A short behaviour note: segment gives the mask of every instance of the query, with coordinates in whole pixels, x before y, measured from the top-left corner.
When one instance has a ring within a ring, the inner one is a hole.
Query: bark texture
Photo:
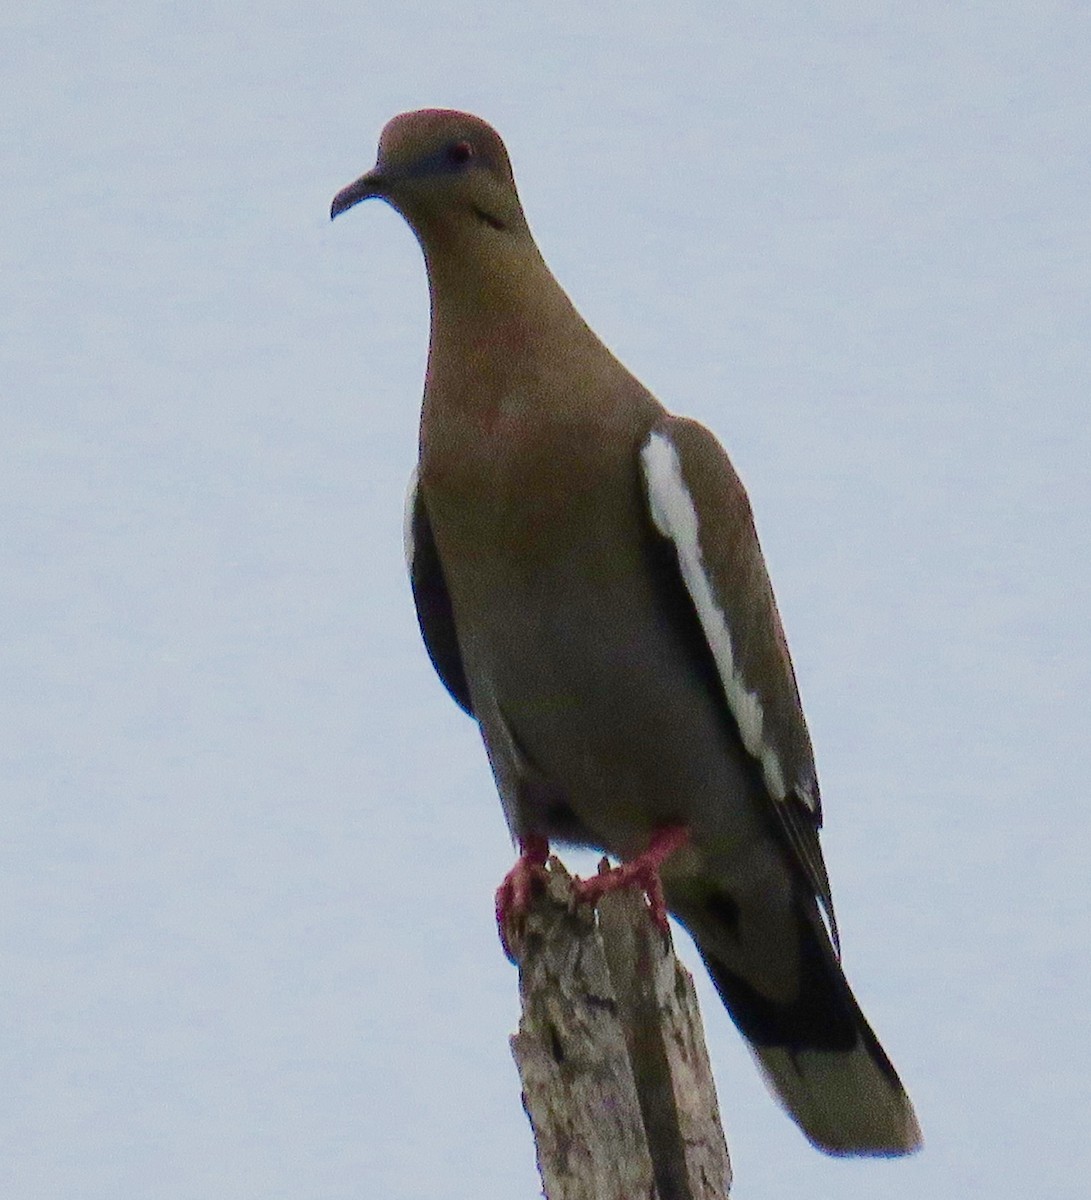
[[[522,1020],[510,1043],[523,1085],[523,1102],[534,1132],[544,1193],[548,1200],[727,1200],[731,1172],[692,979],[675,957],[670,937],[654,925],[642,895],[631,887],[607,894],[600,902],[597,916],[587,905],[573,905],[570,877],[556,860],[549,861],[547,886],[538,894],[520,928],[509,930],[509,941],[519,964]]]

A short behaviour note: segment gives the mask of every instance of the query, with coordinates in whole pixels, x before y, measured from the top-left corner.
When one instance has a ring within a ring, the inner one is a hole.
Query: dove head
[[[470,234],[485,236],[522,235],[527,231],[506,149],[498,134],[487,123],[471,115],[450,110],[425,109],[393,117],[382,132],[375,167],[336,195],[330,209],[333,218],[365,199],[376,197],[386,200],[406,218],[425,248]]]

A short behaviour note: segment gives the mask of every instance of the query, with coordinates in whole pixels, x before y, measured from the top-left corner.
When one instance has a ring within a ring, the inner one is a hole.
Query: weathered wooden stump
[[[571,878],[555,858],[548,865],[548,880],[519,928],[508,932],[519,967],[522,1019],[510,1042],[523,1085],[523,1101],[534,1132],[539,1168],[546,1200],[727,1200],[731,1171],[692,978],[674,955],[671,938],[654,925],[642,894],[629,887],[605,895],[596,909],[573,903]]]

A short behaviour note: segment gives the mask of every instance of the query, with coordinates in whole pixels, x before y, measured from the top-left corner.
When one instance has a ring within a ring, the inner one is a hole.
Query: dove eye
[[[461,166],[470,161],[474,155],[474,149],[471,143],[467,141],[459,141],[450,145],[447,150],[447,159],[452,165]]]

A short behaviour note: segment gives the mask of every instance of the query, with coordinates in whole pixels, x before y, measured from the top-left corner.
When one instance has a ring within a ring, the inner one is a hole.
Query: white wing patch
[[[700,523],[694,503],[683,478],[677,451],[669,436],[653,431],[640,452],[652,520],[659,532],[675,546],[682,575],[715,661],[729,707],[736,721],[745,749],[760,763],[766,786],[775,800],[784,800],[786,793],[783,772],[777,753],[763,736],[764,713],[760,697],[748,688],[736,665],[734,648],[728,623],[705,569],[700,542]]]
[[[413,528],[415,504],[418,484],[418,469],[414,466],[409,479],[403,513],[403,548],[407,569],[411,579],[413,572],[413,562],[416,549]]]

